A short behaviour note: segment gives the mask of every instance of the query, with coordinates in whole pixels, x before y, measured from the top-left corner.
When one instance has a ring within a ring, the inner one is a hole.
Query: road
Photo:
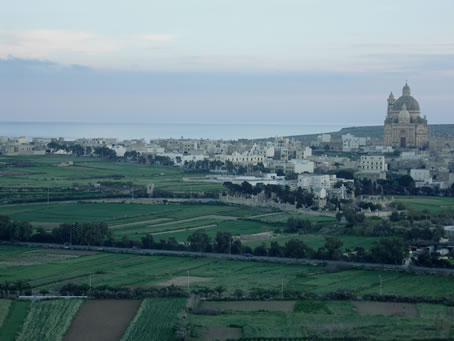
[[[32,247],[37,247],[61,249],[67,249],[93,251],[99,251],[117,253],[126,253],[142,255],[157,255],[178,256],[201,257],[247,261],[255,261],[288,264],[301,264],[320,265],[322,264],[348,268],[366,268],[378,270],[410,271],[412,272],[450,275],[454,275],[454,269],[438,268],[432,268],[413,266],[369,263],[310,259],[301,259],[274,257],[252,256],[236,255],[232,254],[210,253],[183,251],[176,251],[149,249],[121,248],[111,247],[87,246],[78,245],[66,246],[62,244],[33,243],[25,242],[11,242],[1,241],[0,244],[9,244]]]

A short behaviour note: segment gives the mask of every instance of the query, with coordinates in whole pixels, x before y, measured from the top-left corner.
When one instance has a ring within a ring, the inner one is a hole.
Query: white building
[[[410,171],[410,175],[416,183],[417,182],[431,182],[432,178],[430,172],[430,170],[426,169],[411,169]]]
[[[298,186],[302,188],[303,189],[324,188],[330,188],[331,186],[330,175],[320,175],[304,174],[300,174],[298,177],[298,183],[297,181]]]
[[[353,135],[349,134],[345,134],[347,135],[342,135],[342,147],[344,152],[347,152],[357,150],[362,146],[366,146],[366,138],[362,137],[357,137]]]
[[[387,167],[386,168],[385,158],[384,156],[368,155],[364,156],[361,156],[360,165],[361,171],[380,172],[385,172]]]
[[[317,137],[317,141],[321,143],[330,143],[331,141],[331,135],[329,134],[321,134],[323,135],[318,135]]]
[[[265,159],[263,163],[265,167],[271,169],[271,171],[276,172],[281,171],[287,174],[290,173],[302,174],[305,173],[314,173],[315,164],[313,161],[298,159],[287,161],[277,160]]]
[[[308,147],[305,147],[304,151],[303,152],[303,158],[305,159],[312,156],[312,148]]]

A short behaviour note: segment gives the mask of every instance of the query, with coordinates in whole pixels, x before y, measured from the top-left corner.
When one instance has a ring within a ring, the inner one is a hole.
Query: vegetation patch
[[[295,301],[206,301],[200,303],[199,309],[202,311],[208,311],[212,310],[223,311],[241,311],[248,312],[271,311],[286,312],[290,312],[294,311],[295,307]]]
[[[174,339],[174,328],[179,318],[179,314],[184,310],[186,303],[186,298],[151,298],[143,301],[134,319],[121,340],[124,341],[153,341],[170,340]]]
[[[12,301],[10,300],[5,299],[1,299],[0,302],[0,328],[1,330],[4,321],[8,314]]]
[[[173,285],[177,286],[182,287],[195,283],[199,283],[208,282],[212,280],[214,278],[210,277],[206,277],[186,276],[177,276],[173,278],[172,279],[155,284],[156,287],[167,287]]]
[[[330,314],[334,313],[332,312],[324,301],[302,300],[303,301],[298,301],[294,306],[293,312],[301,312],[309,314]]]
[[[69,327],[73,318],[76,314],[83,300],[74,300],[53,300],[39,301],[31,303],[30,310],[25,321],[21,332],[17,338],[16,341],[47,340],[53,340],[57,341],[62,340],[65,333]]]
[[[16,337],[21,329],[29,311],[30,306],[30,302],[26,301],[12,301],[8,314],[4,320],[2,328],[0,328],[0,340],[5,341],[12,341],[16,340]]]

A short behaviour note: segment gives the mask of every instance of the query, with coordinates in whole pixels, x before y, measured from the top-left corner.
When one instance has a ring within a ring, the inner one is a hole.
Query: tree
[[[284,255],[284,251],[282,247],[277,243],[279,242],[271,242],[271,244],[268,252],[268,256],[273,257],[283,257]]]
[[[405,244],[401,240],[397,239],[381,239],[377,245],[373,247],[370,251],[370,257],[371,261],[377,263],[392,264],[396,264],[401,265],[407,253],[407,248]]]
[[[264,244],[257,246],[254,250],[253,254],[256,256],[267,256],[267,250]]]
[[[298,239],[290,239],[286,244],[284,250],[285,257],[292,258],[309,258],[313,254],[313,250],[307,246],[304,242]]]
[[[327,237],[326,240],[324,247],[326,248],[329,259],[337,260],[341,258],[342,257],[342,253],[341,248],[343,246],[343,242],[337,238],[331,237]]]
[[[201,231],[196,231],[189,235],[187,239],[187,240],[190,245],[189,246],[190,250],[194,252],[209,252],[211,249],[211,239],[205,232]]]
[[[220,298],[222,295],[222,293],[226,291],[226,288],[224,286],[220,285],[218,286],[214,289],[215,291],[218,295]]]
[[[231,252],[232,242],[232,234],[229,232],[217,232],[215,240],[215,251],[221,253],[229,253]]]
[[[153,237],[151,234],[147,234],[146,236],[142,237],[142,247],[145,249],[152,249],[155,245]]]

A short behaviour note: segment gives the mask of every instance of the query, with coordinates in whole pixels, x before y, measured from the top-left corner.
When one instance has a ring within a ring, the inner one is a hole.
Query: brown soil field
[[[214,278],[208,277],[201,277],[189,276],[189,278],[186,276],[177,276],[170,280],[164,281],[165,282],[160,282],[155,285],[155,287],[165,287],[173,285],[181,287],[185,287],[188,283],[188,278],[189,280],[189,284],[196,283],[207,282],[212,280]]]
[[[296,301],[232,301],[228,302],[216,301],[205,301],[200,304],[199,308],[201,309],[221,311],[242,311],[246,312],[263,311],[286,312],[293,312]]]
[[[141,304],[141,300],[89,300],[84,303],[73,321],[69,330],[63,339],[66,341],[109,341],[120,340],[136,313]]]
[[[212,224],[210,225],[200,226],[196,227],[186,228],[174,230],[149,233],[152,235],[159,235],[168,234],[185,231],[189,231],[205,229],[218,226],[216,224]]]
[[[93,255],[99,253],[95,251],[76,250],[64,249],[39,249],[41,250],[36,250],[31,252],[37,252],[49,254],[54,254],[71,255],[78,256],[89,255]]]
[[[353,302],[359,314],[364,316],[369,315],[397,316],[398,317],[418,317],[420,316],[415,304],[407,303],[378,302]]]
[[[57,167],[69,169],[80,170],[97,170],[97,168],[82,166],[73,165],[71,166],[67,165],[69,166],[61,166],[57,165]]]
[[[274,237],[274,233],[272,232],[263,232],[261,233],[245,235],[241,235],[240,238],[241,241],[255,241],[266,240],[270,239]]]
[[[205,341],[220,340],[218,341],[231,340],[236,340],[242,338],[242,332],[241,328],[221,327],[208,327],[203,329],[199,340]]]
[[[7,258],[0,262],[0,264],[7,265],[20,266],[24,266],[44,264],[50,263],[57,262],[67,259],[74,258],[87,254],[83,251],[67,250],[60,250],[46,249],[44,250],[36,250],[28,252],[9,258]],[[93,252],[89,254],[95,254]]]
[[[116,228],[132,226],[145,224],[152,223],[158,223],[170,220],[170,218],[156,218],[158,219],[148,220],[142,221],[129,223],[114,225],[111,226],[111,229],[115,229]]]
[[[30,224],[34,227],[38,227],[49,228],[51,229],[59,227],[62,223],[58,222],[30,222]]]

